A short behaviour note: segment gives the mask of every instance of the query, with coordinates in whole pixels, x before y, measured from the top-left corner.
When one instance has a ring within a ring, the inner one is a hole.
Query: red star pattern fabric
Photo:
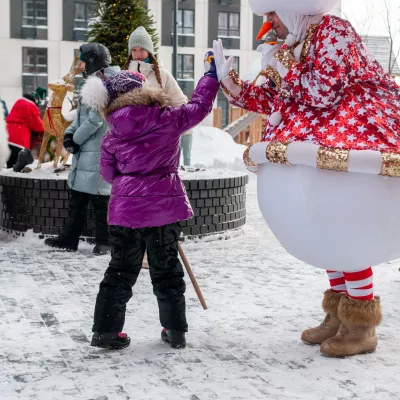
[[[239,96],[229,102],[253,112],[268,114],[279,112],[283,117],[280,125],[274,126],[267,122],[262,141],[275,141],[286,142],[294,141],[309,142],[322,146],[352,150],[370,150],[400,153],[400,88],[368,51],[362,40],[348,21],[326,14],[314,33],[306,60],[294,66],[283,79],[280,91],[270,86],[268,82],[256,87],[249,82],[241,82],[242,89]]]

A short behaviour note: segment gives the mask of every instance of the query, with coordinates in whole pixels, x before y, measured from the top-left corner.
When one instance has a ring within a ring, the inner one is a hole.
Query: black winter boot
[[[96,244],[93,250],[93,255],[98,256],[100,256],[110,254],[110,246],[105,244]]]
[[[52,237],[45,239],[44,243],[48,246],[58,249],[63,250],[70,252],[76,252],[78,248],[78,244],[72,242],[61,236],[57,236],[59,237]]]
[[[123,349],[129,346],[131,341],[130,337],[125,333],[119,332],[121,333],[99,332],[95,332],[92,337],[91,346],[113,350]]]
[[[164,342],[170,344],[170,347],[179,349],[180,348],[185,348],[186,346],[185,332],[183,331],[168,329],[164,328],[161,333],[161,337]]]
[[[33,163],[34,159],[30,150],[26,148],[19,152],[17,161],[13,168],[14,173],[15,172],[21,172],[25,166],[26,166]]]

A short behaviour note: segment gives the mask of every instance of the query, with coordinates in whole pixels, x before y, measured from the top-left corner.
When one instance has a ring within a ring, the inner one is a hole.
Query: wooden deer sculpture
[[[47,144],[51,137],[56,137],[56,148],[53,166],[53,168],[57,168],[59,160],[62,154],[64,133],[66,129],[71,123],[71,121],[67,121],[62,114],[62,108],[67,92],[72,92],[74,89],[74,78],[80,71],[79,67],[80,63],[79,57],[75,57],[69,72],[60,80],[49,83],[48,86],[52,91],[43,119],[44,130],[44,134],[40,149],[37,169],[40,169],[42,164]],[[66,153],[63,158],[62,164],[65,165],[69,157],[69,153]]]

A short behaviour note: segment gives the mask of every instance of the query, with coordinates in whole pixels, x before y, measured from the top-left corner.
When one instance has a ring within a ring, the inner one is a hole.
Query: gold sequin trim
[[[238,73],[235,70],[231,69],[228,75],[236,85],[241,86],[242,86],[242,81],[239,77]]]
[[[261,70],[253,81],[252,84],[255,85],[257,84],[257,81],[260,76],[262,76],[266,78],[269,78],[268,74],[265,72],[267,71]]]
[[[385,153],[387,152],[383,153],[382,154],[382,164],[381,175],[385,176],[400,177],[400,154],[390,153]]]
[[[269,65],[268,65],[265,70],[266,73],[269,78],[273,80],[276,85],[280,88],[282,83],[282,79],[277,70],[276,70],[272,67]]]
[[[266,155],[269,162],[274,163],[289,165],[291,165],[290,164],[287,159],[286,153],[289,143],[290,142],[283,142],[273,141],[268,144],[266,151]]]
[[[347,172],[347,165],[349,150],[335,149],[334,148],[320,147],[317,154],[317,168],[322,169],[326,169],[330,170],[337,171]]]
[[[281,50],[277,52],[276,52],[274,56],[275,59],[280,62],[283,66],[289,70],[294,66],[300,63],[297,61],[291,53],[290,51],[286,50],[281,51]]]
[[[301,56],[300,58],[301,62],[304,62],[306,59],[308,55],[309,49],[310,48],[312,39],[315,32],[319,25],[317,24],[312,24],[307,30],[305,41],[301,52]]]
[[[222,81],[221,80],[220,85],[223,91],[229,95],[231,97],[235,99],[237,97],[235,96],[234,96],[232,92],[224,85]]]
[[[249,147],[244,151],[243,156],[243,160],[246,166],[249,167],[257,167],[257,163],[256,165],[251,159],[249,155],[250,147]]]

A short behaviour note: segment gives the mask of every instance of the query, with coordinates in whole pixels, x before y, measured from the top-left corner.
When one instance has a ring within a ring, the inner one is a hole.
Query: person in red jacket
[[[34,160],[30,153],[31,141],[31,132],[43,132],[44,128],[43,123],[40,117],[40,111],[35,102],[35,99],[29,94],[24,94],[21,99],[17,100],[6,119],[8,134],[9,132],[9,145],[11,154],[7,162],[7,168],[11,168],[14,167],[18,160],[18,155],[22,150],[26,149],[24,152],[28,155],[27,159]]]

